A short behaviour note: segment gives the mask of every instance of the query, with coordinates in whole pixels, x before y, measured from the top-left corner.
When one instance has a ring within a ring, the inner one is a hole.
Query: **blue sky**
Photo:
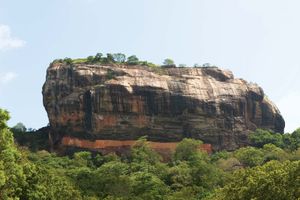
[[[291,131],[300,126],[300,94],[299,85],[300,61],[299,57],[300,47],[300,2],[296,0],[151,0],[54,0],[48,1],[28,0],[24,1],[16,0],[0,0],[0,106],[10,111],[12,118],[8,124],[12,125],[22,121],[27,127],[38,128],[47,124],[47,116],[42,104],[41,86],[45,80],[46,69],[51,61],[56,58],[73,57],[85,57],[101,52],[122,52],[128,55],[136,54],[140,58],[160,64],[164,58],[170,57],[174,59],[177,64],[184,63],[188,65],[210,63],[226,69],[232,70],[236,76],[260,85],[271,100],[278,106],[286,121],[286,131]]]

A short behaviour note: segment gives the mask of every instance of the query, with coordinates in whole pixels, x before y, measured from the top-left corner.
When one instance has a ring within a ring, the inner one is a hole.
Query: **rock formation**
[[[94,141],[99,140],[134,140],[147,134],[148,140],[156,142],[176,142],[188,137],[200,139],[206,143],[211,144],[215,150],[224,149],[231,150],[247,144],[249,131],[259,128],[266,128],[282,133],[284,129],[285,123],[278,109],[265,95],[263,91],[258,85],[234,78],[232,72],[214,67],[192,68],[171,68],[119,65],[115,64],[107,65],[52,63],[47,70],[46,82],[43,87],[43,100],[50,121],[52,141],[56,144],[62,144],[65,138],[73,137],[78,139]]]

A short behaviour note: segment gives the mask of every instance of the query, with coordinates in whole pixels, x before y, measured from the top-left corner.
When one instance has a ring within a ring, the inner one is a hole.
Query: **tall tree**
[[[119,53],[115,53],[117,54],[113,54],[113,58],[116,62],[121,63],[125,62],[126,58],[125,54]]]
[[[20,196],[22,192],[22,188],[25,184],[25,176],[23,172],[23,169],[21,165],[21,155],[16,148],[13,141],[13,136],[7,125],[7,121],[9,120],[9,115],[7,111],[0,109],[0,180],[1,178],[0,185],[0,199],[15,199]]]
[[[127,63],[130,65],[137,65],[139,61],[140,60],[136,57],[138,56],[133,55],[131,57],[130,55],[127,59]]]
[[[174,61],[172,59],[168,58],[164,60],[163,63],[165,65],[174,65]]]

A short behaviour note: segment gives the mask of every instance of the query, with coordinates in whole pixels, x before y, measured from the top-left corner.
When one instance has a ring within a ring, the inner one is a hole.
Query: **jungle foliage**
[[[201,142],[193,139],[185,139],[179,144],[168,162],[163,162],[161,156],[150,148],[145,138],[140,138],[132,148],[130,155],[121,157],[114,154],[103,155],[84,151],[78,152],[71,156],[59,156],[40,148],[30,149],[26,147],[29,143],[15,144],[12,130],[19,141],[22,134],[35,134],[23,132],[25,130],[23,126],[18,126],[11,130],[7,125],[9,115],[7,111],[0,109],[0,199],[12,199],[33,200],[48,199],[55,200],[62,199],[79,200],[83,199],[94,200],[98,199],[113,200],[182,200],[187,199],[196,200],[200,199],[213,200],[265,200],[300,199],[300,166],[299,129],[288,136],[280,135],[267,131],[258,130],[250,135],[253,146],[244,147],[232,152],[221,151],[210,155],[201,151],[197,148]],[[24,138],[28,140],[35,138]]]

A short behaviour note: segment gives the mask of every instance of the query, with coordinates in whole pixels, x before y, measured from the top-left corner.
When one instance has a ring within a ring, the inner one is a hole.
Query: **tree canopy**
[[[99,153],[84,151],[79,151],[70,156],[60,156],[39,148],[30,150],[25,146],[29,143],[18,143],[24,146],[14,144],[14,138],[27,138],[22,135],[36,135],[39,131],[29,132],[20,124],[17,129],[11,129],[6,125],[10,113],[0,108],[0,199],[14,199],[31,200],[48,199],[55,200],[64,199],[81,200],[85,199],[92,200],[100,199],[125,200],[182,200],[186,199],[199,200],[286,200],[297,200],[300,196],[300,168],[299,129],[288,135],[275,134],[269,131],[258,130],[252,133],[253,146],[240,148],[231,152],[224,151],[216,152],[210,155],[200,150],[201,141],[192,139],[185,139],[180,142],[168,161],[164,161],[160,155],[150,147],[148,141],[143,137],[136,141],[129,154],[120,156],[113,153],[103,155]],[[28,137],[28,141],[37,139]]]
[[[163,62],[164,65],[174,65],[175,63],[172,59],[168,58],[166,58]]]

